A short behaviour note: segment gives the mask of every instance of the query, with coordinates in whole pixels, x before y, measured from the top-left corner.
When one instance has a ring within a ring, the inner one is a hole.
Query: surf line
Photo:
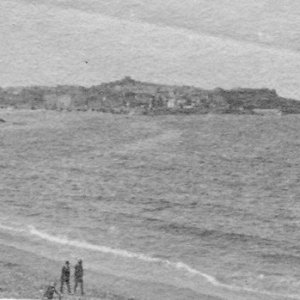
[[[171,261],[153,257],[120,249],[116,249],[105,246],[96,245],[85,242],[75,240],[71,240],[51,235],[47,233],[42,232],[38,230],[33,226],[28,226],[30,234],[38,237],[47,241],[56,243],[75,247],[99,252],[111,254],[127,258],[135,258],[144,261],[149,262],[160,263],[174,268],[178,270],[183,270],[193,275],[202,277],[208,282],[214,286],[228,290],[241,292],[241,291],[269,296],[282,297],[290,299],[300,300],[300,295],[288,295],[284,294],[258,290],[244,287],[240,287],[232,285],[225,284],[219,281],[214,277],[205,273],[199,271],[182,262],[171,262]]]
[[[116,249],[105,246],[96,245],[85,242],[75,240],[71,240],[51,235],[47,233],[39,231],[33,226],[29,226],[29,230],[30,234],[38,237],[47,241],[65,245],[104,253],[111,254],[119,256],[126,258],[135,258],[143,261],[148,262],[160,263],[177,269],[178,270],[184,270],[189,273],[195,275],[201,276],[207,280],[207,281],[216,286],[223,286],[223,284],[219,282],[212,276],[201,272],[191,267],[184,263],[180,262],[177,263],[166,260],[145,255],[146,254],[135,253],[120,249]]]
[[[251,293],[264,295],[269,296],[281,297],[287,299],[300,300],[300,295],[288,295],[284,294],[258,290],[249,288],[225,284],[219,281],[214,277],[205,273],[199,271],[182,262],[171,262],[171,261],[153,257],[138,253],[131,252],[124,250],[111,248],[106,246],[102,246],[76,240],[72,240],[52,235],[38,230],[32,225],[28,226],[28,230],[21,228],[15,228],[8,226],[0,224],[0,229],[11,231],[23,234],[26,233],[39,238],[45,240],[49,242],[73,247],[93,251],[119,256],[126,258],[133,258],[148,262],[159,263],[164,265],[169,266],[178,270],[182,270],[190,274],[204,278],[206,281],[214,286],[225,289],[238,292],[247,292]],[[0,298],[0,300],[6,300],[1,298]]]

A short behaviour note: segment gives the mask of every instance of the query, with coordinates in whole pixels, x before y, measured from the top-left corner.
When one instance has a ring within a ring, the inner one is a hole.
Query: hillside
[[[1,108],[13,107],[16,108],[62,110],[91,110],[116,113],[127,113],[134,112],[143,114],[194,113],[224,113],[247,114],[254,114],[256,109],[272,109],[284,113],[300,113],[300,102],[295,100],[280,97],[275,90],[242,88],[227,90],[219,88],[208,90],[190,86],[181,86],[161,85],[152,83],[142,82],[134,80],[129,77],[125,77],[124,79],[112,82],[89,87],[75,86],[67,86],[45,87],[41,86],[29,87],[13,87],[0,89],[0,104]]]

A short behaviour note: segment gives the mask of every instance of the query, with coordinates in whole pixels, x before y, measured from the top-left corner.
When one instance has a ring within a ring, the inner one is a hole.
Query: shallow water
[[[12,125],[10,121],[1,126],[1,225],[0,230],[10,232],[26,240],[26,247],[38,251],[49,251],[49,256],[56,249],[62,255],[82,256],[91,268],[104,270],[133,278],[162,282],[190,288],[197,291],[204,281],[215,287],[236,291],[242,290],[263,295],[299,296],[300,260],[299,227],[300,207],[297,200],[299,195],[299,116],[269,117],[241,116],[170,116],[153,118],[141,117],[130,118],[89,113],[74,114],[31,112],[22,114],[12,113],[3,116],[7,121],[23,120],[27,126]]]

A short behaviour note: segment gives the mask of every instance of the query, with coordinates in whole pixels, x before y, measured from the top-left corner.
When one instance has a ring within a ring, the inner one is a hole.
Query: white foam
[[[55,236],[39,231],[34,227],[33,226],[29,226],[30,235],[31,234],[37,236],[45,240],[56,243],[75,247],[99,252],[111,254],[127,258],[136,258],[144,261],[153,262],[160,262],[161,260],[157,258],[153,258],[145,255],[143,254],[135,253],[120,249],[116,249],[105,246],[96,245],[85,242],[83,242],[75,240],[70,240],[68,239]]]
[[[34,227],[30,225],[30,233],[43,239],[48,241],[66,245],[99,252],[111,254],[127,258],[133,258],[148,262],[161,263],[174,268],[178,270],[183,270],[190,274],[204,278],[208,282],[214,286],[222,288],[233,291],[240,291],[278,297],[283,297],[291,299],[300,299],[300,296],[296,295],[288,295],[277,293],[270,292],[266,291],[261,291],[249,288],[241,287],[225,284],[220,282],[214,277],[208,274],[202,272],[182,262],[170,262],[172,261],[156,258],[138,253],[131,252],[124,250],[120,249],[116,249],[105,246],[101,246],[79,241],[62,238],[55,236],[39,231]]]
[[[133,258],[141,260],[147,262],[161,263],[174,268],[178,270],[183,270],[193,275],[197,275],[202,277],[212,284],[216,286],[223,286],[223,284],[217,281],[217,279],[210,275],[201,272],[197,270],[182,262],[171,262],[171,261],[153,257],[145,255],[146,254],[136,253],[120,249],[116,249],[105,246],[96,245],[85,242],[75,240],[71,240],[51,235],[47,233],[39,231],[35,227],[31,226],[29,228],[31,234],[38,237],[48,241],[65,245],[76,247],[93,251],[97,251],[99,252],[106,253],[119,256],[126,258]]]
[[[289,295],[264,291],[257,290],[249,288],[225,284],[219,281],[214,277],[210,275],[193,268],[187,264],[180,262],[171,262],[171,261],[153,257],[144,254],[131,252],[121,249],[115,249],[110,247],[91,244],[86,242],[55,236],[38,230],[33,226],[28,226],[27,233],[34,236],[38,237],[49,242],[60,244],[83,249],[105,253],[122,257],[126,258],[130,258],[137,259],[142,261],[156,263],[160,263],[173,268],[177,270],[182,270],[192,275],[201,277],[214,286],[221,288],[228,289],[226,290],[245,292],[254,293],[268,296],[272,296],[298,300],[300,300],[300,295]],[[0,229],[24,233],[26,230],[12,227],[0,224]]]
[[[10,231],[22,233],[22,232],[26,232],[27,231],[25,227],[25,230],[24,228],[20,228],[8,226],[6,225],[0,224],[0,229],[2,229],[6,231]]]

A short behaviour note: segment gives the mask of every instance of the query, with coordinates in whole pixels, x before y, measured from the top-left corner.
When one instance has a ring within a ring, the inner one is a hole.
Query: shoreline
[[[153,268],[146,263],[137,263],[135,259],[137,250],[124,259],[109,248],[105,236],[96,240],[78,236],[61,231],[69,226],[66,221],[58,231],[53,228],[61,215],[43,223],[45,205],[38,201],[38,206],[32,207],[30,202],[23,202],[23,198],[32,196],[24,195],[23,188],[31,187],[34,179],[38,184],[41,173],[45,177],[44,169],[45,157],[36,156],[40,153],[34,147],[43,146],[45,134],[49,133],[50,140],[55,141],[59,140],[55,134],[59,131],[66,134],[74,128],[78,129],[106,127],[119,122],[123,128],[129,128],[128,139],[124,141],[121,137],[109,145],[114,146],[114,153],[121,154],[128,153],[133,150],[143,151],[160,146],[164,149],[160,144],[163,139],[169,145],[178,138],[177,133],[184,132],[185,127],[181,127],[176,131],[172,125],[178,118],[168,116],[167,123],[162,123],[162,118],[156,120],[140,118],[129,119],[123,116],[107,115],[89,112],[63,113],[35,110],[37,111],[1,111],[1,116],[8,121],[2,126],[9,148],[23,150],[24,146],[30,145],[29,149],[24,148],[27,152],[32,151],[27,162],[41,162],[41,165],[22,164],[23,155],[16,158],[14,153],[3,157],[3,169],[9,172],[3,172],[3,215],[1,220],[0,239],[2,264],[0,297],[40,297],[45,285],[59,277],[62,264],[67,258],[73,263],[78,258],[83,258],[86,275],[86,289],[91,297],[102,299],[171,299],[228,299],[232,300],[291,299],[299,299],[299,295],[276,295],[262,290],[254,291],[226,285],[226,280],[217,277],[219,285],[210,282],[198,274],[206,269],[202,264],[194,265],[190,263],[191,268],[195,267],[200,272],[185,272],[187,268],[181,264],[177,269],[172,267],[179,261],[170,259],[172,268]],[[53,190],[45,181],[33,192],[50,206],[61,198],[60,190]],[[200,121],[210,127],[215,124],[224,126],[230,117],[218,117],[209,118],[188,117],[184,120]],[[73,187],[66,182],[64,177],[57,176],[53,182],[67,183],[61,186],[68,197]],[[121,243],[117,248],[120,255],[131,249]],[[47,178],[61,170],[61,166],[54,166],[47,174]],[[234,123],[228,124],[242,125],[243,117],[236,117]],[[42,234],[32,234],[30,226],[35,226]],[[101,151],[107,155],[111,148],[103,147]],[[153,252],[141,247],[142,255]],[[280,126],[289,124],[287,118],[283,118]],[[137,134],[139,143],[132,137],[132,132]],[[268,127],[277,121],[268,119]],[[106,156],[101,160],[104,171]],[[42,240],[39,235],[52,235]],[[218,261],[212,261],[213,266],[219,267]],[[15,186],[10,180],[18,179]],[[19,135],[24,144],[16,140]],[[206,274],[216,275],[207,269]],[[92,244],[81,244],[83,240]],[[299,120],[295,117],[288,117],[292,120]],[[43,194],[45,190],[49,191],[47,195]],[[161,123],[164,130],[159,130]],[[143,131],[137,130],[142,125]],[[9,230],[11,224],[15,229]],[[25,173],[26,181],[22,180]],[[103,229],[103,223],[98,229]],[[43,218],[37,217],[42,213]],[[68,235],[64,241],[64,234]],[[29,230],[25,229],[27,223]]]
[[[0,232],[0,250],[2,269],[0,273],[0,282],[2,282],[2,287],[0,284],[0,298],[6,298],[19,299],[28,298],[32,299],[37,298],[41,298],[46,285],[54,281],[59,284],[60,269],[64,262],[63,256],[67,259],[71,258],[73,264],[74,257],[78,257],[78,251],[70,252],[70,249],[63,249],[62,252],[54,248],[58,245],[44,244],[42,240],[30,242],[27,237],[23,237],[9,233],[4,230]],[[124,274],[116,274],[116,270],[109,271],[105,267],[99,271],[95,268],[90,268],[87,263],[85,270],[85,288],[86,294],[83,299],[122,300],[150,300],[154,299],[175,300],[188,300],[192,299],[205,300],[224,300],[228,299],[232,300],[287,299],[299,299],[290,296],[270,295],[267,293],[256,293],[245,290],[232,290],[220,287],[219,288],[204,280],[199,280],[197,288],[191,284],[187,284],[179,285],[178,279],[174,278],[174,283],[148,281],[144,278],[140,280]],[[46,246],[49,251],[41,250]],[[71,289],[73,284],[71,276]]]
[[[4,299],[40,299],[47,284],[55,279],[59,283],[60,268],[63,262],[56,261],[25,250],[18,249],[17,247],[5,245],[5,242],[0,241],[1,268],[0,277],[0,297]],[[190,290],[186,289],[178,289],[162,284],[140,282],[133,280],[108,274],[104,274],[87,270],[85,278],[86,294],[85,299],[92,298],[107,300],[152,299],[182,299],[182,292],[186,295],[186,299],[213,300],[221,300],[221,298],[207,295],[201,295]]]

